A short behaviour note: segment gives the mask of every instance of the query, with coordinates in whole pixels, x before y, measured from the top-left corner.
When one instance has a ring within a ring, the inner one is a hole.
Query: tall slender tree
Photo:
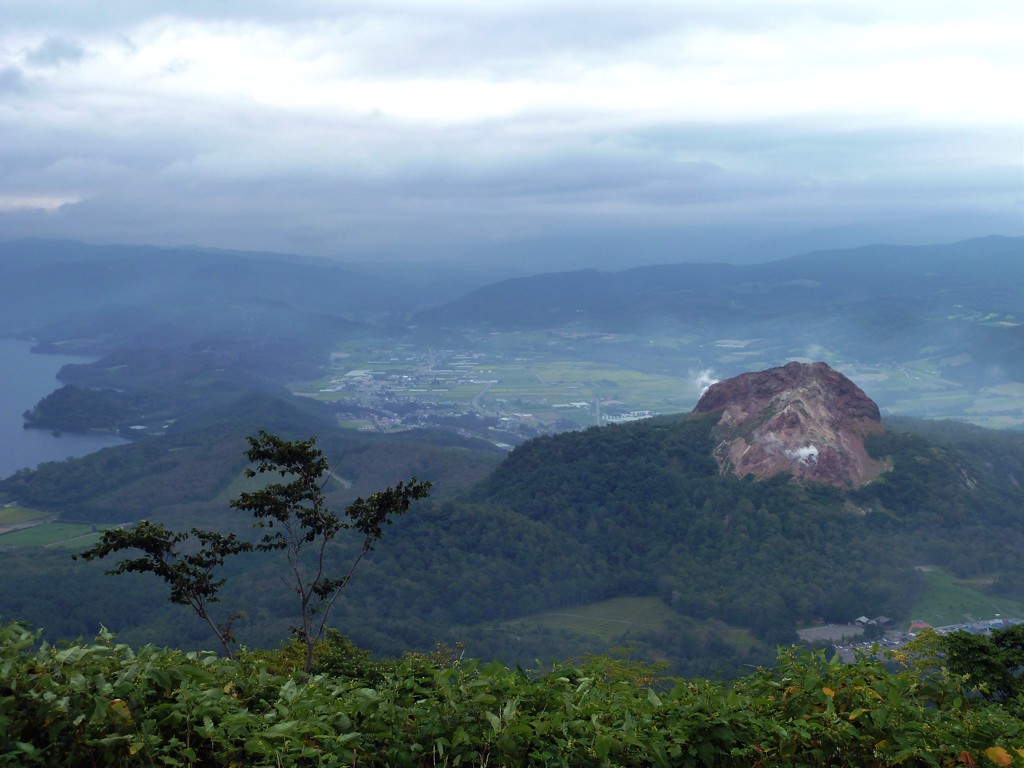
[[[391,524],[394,517],[404,514],[413,500],[426,497],[432,484],[412,479],[355,501],[339,515],[328,507],[323,489],[330,478],[330,466],[314,440],[288,441],[262,431],[257,436],[248,438],[250,445],[247,456],[257,469],[246,469],[248,478],[264,473],[278,473],[283,482],[273,482],[256,491],[240,493],[230,506],[252,513],[257,525],[266,531],[254,548],[260,551],[283,550],[290,570],[286,581],[298,598],[301,623],[297,632],[306,646],[306,672],[311,669],[315,643],[323,635],[331,609],[361,562],[383,536],[384,527]],[[353,529],[363,538],[353,560],[344,572],[330,574],[327,559],[328,547],[341,531]]]

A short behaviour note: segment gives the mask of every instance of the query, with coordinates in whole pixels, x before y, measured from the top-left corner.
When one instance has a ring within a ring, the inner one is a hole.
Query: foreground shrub
[[[402,766],[467,765],[634,766],[943,766],[1024,765],[1024,724],[1006,708],[966,694],[963,679],[946,671],[936,657],[889,672],[881,662],[862,658],[850,666],[827,663],[824,655],[782,650],[776,668],[759,670],[733,684],[659,679],[649,667],[598,657],[536,673],[460,659],[457,655],[417,656],[376,664],[337,635],[316,656],[334,674],[283,674],[303,660],[300,647],[242,655],[238,660],[150,647],[134,651],[103,633],[95,641],[58,648],[39,642],[36,634],[17,624],[0,625],[0,766]]]

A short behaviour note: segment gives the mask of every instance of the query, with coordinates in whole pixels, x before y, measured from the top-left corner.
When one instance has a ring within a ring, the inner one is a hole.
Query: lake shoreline
[[[128,443],[129,439],[108,431],[73,432],[65,430],[51,430],[26,426],[23,415],[45,397],[63,386],[57,375],[66,364],[87,362],[93,358],[42,349],[35,340],[15,337],[0,337],[0,478],[5,478],[22,469],[33,469],[42,463],[83,456],[105,448]]]

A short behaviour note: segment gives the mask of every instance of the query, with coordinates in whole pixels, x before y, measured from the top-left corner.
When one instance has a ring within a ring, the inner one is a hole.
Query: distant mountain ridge
[[[981,297],[1007,311],[1021,310],[1019,285],[1024,284],[1024,237],[991,236],[944,245],[926,246],[880,245],[844,250],[814,252],[772,262],[740,266],[728,264],[685,263],[644,266],[617,272],[590,270],[549,273],[509,279],[479,288],[451,303],[416,314],[415,322],[436,325],[489,324],[499,328],[546,327],[562,323],[591,324],[598,330],[619,331],[642,326],[646,319],[657,317],[686,322],[735,319],[736,324],[756,316],[776,317],[788,313],[812,315],[824,308],[839,309],[907,289],[914,300],[950,293],[962,302]]]
[[[855,384],[823,362],[808,364],[792,362],[784,366],[763,371],[749,372],[711,385],[693,410],[694,414],[719,414],[713,433],[717,441],[713,452],[721,470],[742,477],[750,473],[761,480],[784,472],[801,481],[821,482],[842,487],[859,487],[876,478],[885,467],[885,463],[869,457],[864,445],[865,436],[883,431],[878,406]]]
[[[987,408],[970,411],[991,387],[1024,383],[1024,237],[993,236],[950,244],[929,246],[877,246],[811,253],[767,263],[744,265],[682,263],[643,267],[618,272],[578,271],[511,279],[478,288],[457,300],[416,314],[412,320],[422,328],[452,335],[468,331],[546,333],[577,341],[583,355],[658,374],[694,379],[697,372],[710,368],[718,378],[795,359],[812,360],[828,357],[837,368],[902,377],[906,366],[923,368],[932,379],[921,394],[959,390],[968,392],[975,403],[935,399],[916,412],[906,389],[895,385],[880,389],[875,398],[886,409],[899,402],[900,412],[968,419]],[[1006,422],[1017,423],[1015,403],[1006,400]],[[602,342],[601,336],[624,336]]]

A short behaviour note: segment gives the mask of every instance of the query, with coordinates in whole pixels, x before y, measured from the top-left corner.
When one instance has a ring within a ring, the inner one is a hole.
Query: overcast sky
[[[1024,4],[1017,0],[942,2],[934,0],[704,0],[404,0],[283,2],[0,0],[0,239],[52,235],[101,242],[188,244],[360,258],[504,258],[520,253],[582,261],[590,254],[624,262],[766,257],[775,248],[875,240],[936,242],[983,234],[1024,233]]]

